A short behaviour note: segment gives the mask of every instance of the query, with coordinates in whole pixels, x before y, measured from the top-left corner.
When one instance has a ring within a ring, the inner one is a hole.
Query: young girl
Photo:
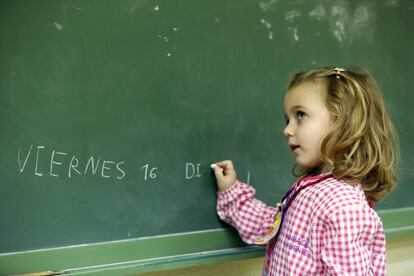
[[[235,227],[244,241],[250,244],[267,244],[263,275],[382,275],[386,274],[385,251],[385,237],[381,220],[372,208],[374,202],[384,198],[396,184],[395,162],[398,154],[397,137],[384,105],[380,92],[373,78],[365,71],[353,72],[339,68],[320,68],[305,72],[297,73],[290,82],[284,101],[286,125],[284,132],[288,145],[296,160],[293,170],[300,169],[299,178],[275,207],[271,207],[254,198],[255,190],[251,187],[236,180],[236,172],[231,161],[222,161],[212,165],[219,189],[218,194],[217,211],[220,218]]]

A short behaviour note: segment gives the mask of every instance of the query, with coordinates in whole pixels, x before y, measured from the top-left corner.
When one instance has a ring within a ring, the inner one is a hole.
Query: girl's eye
[[[305,115],[306,114],[302,111],[297,111],[296,116],[297,114],[297,119],[299,120],[303,120],[303,118]]]

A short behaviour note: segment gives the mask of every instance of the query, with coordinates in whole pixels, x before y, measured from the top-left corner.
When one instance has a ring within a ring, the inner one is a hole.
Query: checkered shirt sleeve
[[[386,275],[385,260],[385,237],[381,221],[378,217],[373,215],[372,210],[358,206],[350,206],[341,209],[331,215],[326,223],[326,228],[322,236],[324,246],[321,253],[322,260],[325,264],[327,268],[326,274],[330,275]]]
[[[218,192],[217,196],[217,213],[220,218],[231,225],[236,228],[244,242],[251,244],[264,236],[269,228],[273,223],[277,210],[276,208],[268,206],[264,203],[254,198],[255,190],[254,188],[238,181],[232,186],[223,192]]]

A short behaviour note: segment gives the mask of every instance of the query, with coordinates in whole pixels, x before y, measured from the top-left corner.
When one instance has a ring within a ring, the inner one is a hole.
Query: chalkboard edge
[[[263,255],[263,247],[249,246],[244,244],[231,228],[225,228],[191,232],[106,242],[90,244],[76,245],[57,248],[43,249],[9,253],[0,254],[0,275],[18,275],[26,273],[49,271],[64,271],[68,274],[73,275],[83,274],[96,275],[118,275],[134,274],[151,271],[156,271],[211,263],[216,262],[243,259]]]
[[[399,208],[395,209],[383,210],[378,211],[378,213],[381,218],[382,219],[386,237],[387,240],[390,240],[399,238],[414,237],[414,207],[407,207],[403,208]]]

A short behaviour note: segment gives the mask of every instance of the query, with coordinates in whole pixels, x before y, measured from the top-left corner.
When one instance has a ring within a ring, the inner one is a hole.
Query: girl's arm
[[[220,218],[231,225],[236,228],[245,243],[252,244],[260,238],[264,237],[271,225],[273,224],[277,209],[273,207],[268,206],[262,202],[254,198],[255,191],[254,188],[237,180],[235,184],[225,191],[218,192],[217,209],[217,213]]]
[[[269,206],[254,198],[255,190],[250,186],[242,183],[236,180],[236,172],[231,161],[222,161],[212,165],[216,177],[219,190],[217,204],[217,212],[220,218],[228,223],[237,229],[242,239],[247,243],[251,244],[266,234],[270,226],[273,224],[277,209]]]
[[[323,247],[321,253],[322,261],[327,265],[327,274],[332,275],[385,275],[386,271],[385,262],[385,236],[381,221],[374,211],[367,207],[357,206],[350,206],[341,209],[332,215],[328,219],[323,237]]]

